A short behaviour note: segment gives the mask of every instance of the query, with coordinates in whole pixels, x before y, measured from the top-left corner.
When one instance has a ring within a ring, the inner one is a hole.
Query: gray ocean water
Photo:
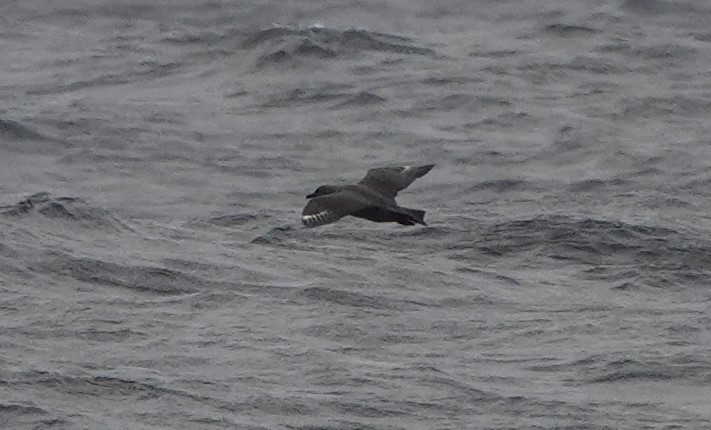
[[[0,429],[710,429],[711,420],[711,3],[704,0],[375,1],[163,0],[8,0],[0,3]],[[371,167],[436,163],[437,167],[398,196],[400,205],[427,210],[428,228],[378,224],[350,217],[317,229],[300,228],[304,196],[321,184],[357,182]]]

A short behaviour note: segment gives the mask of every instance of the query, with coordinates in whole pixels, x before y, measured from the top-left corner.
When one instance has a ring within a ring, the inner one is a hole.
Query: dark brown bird
[[[357,185],[347,185],[343,186],[325,185],[318,187],[315,192],[306,196],[309,201],[302,213],[302,223],[308,227],[315,227],[334,222],[348,215],[366,219],[376,222],[396,222],[403,225],[412,225],[416,224],[427,225],[424,220],[425,211],[400,207],[395,200],[397,193],[410,185],[414,180],[423,176],[433,168],[434,164],[415,167],[387,167],[371,169]]]

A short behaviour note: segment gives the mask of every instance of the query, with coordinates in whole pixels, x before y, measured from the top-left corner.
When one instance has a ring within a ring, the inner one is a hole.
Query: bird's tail
[[[416,209],[403,208],[407,216],[408,220],[413,223],[417,223],[422,225],[427,226],[426,222],[424,221],[425,211]]]

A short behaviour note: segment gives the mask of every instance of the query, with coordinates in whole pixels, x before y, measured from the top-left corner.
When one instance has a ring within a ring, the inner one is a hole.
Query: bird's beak
[[[308,195],[307,194],[306,199],[309,199],[315,197],[315,194],[313,193]]]

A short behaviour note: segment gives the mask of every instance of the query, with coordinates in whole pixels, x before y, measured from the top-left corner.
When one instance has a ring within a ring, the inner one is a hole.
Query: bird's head
[[[324,185],[317,188],[314,193],[307,195],[306,198],[308,199],[320,196],[331,194],[336,192],[339,191],[339,187],[331,185]]]

